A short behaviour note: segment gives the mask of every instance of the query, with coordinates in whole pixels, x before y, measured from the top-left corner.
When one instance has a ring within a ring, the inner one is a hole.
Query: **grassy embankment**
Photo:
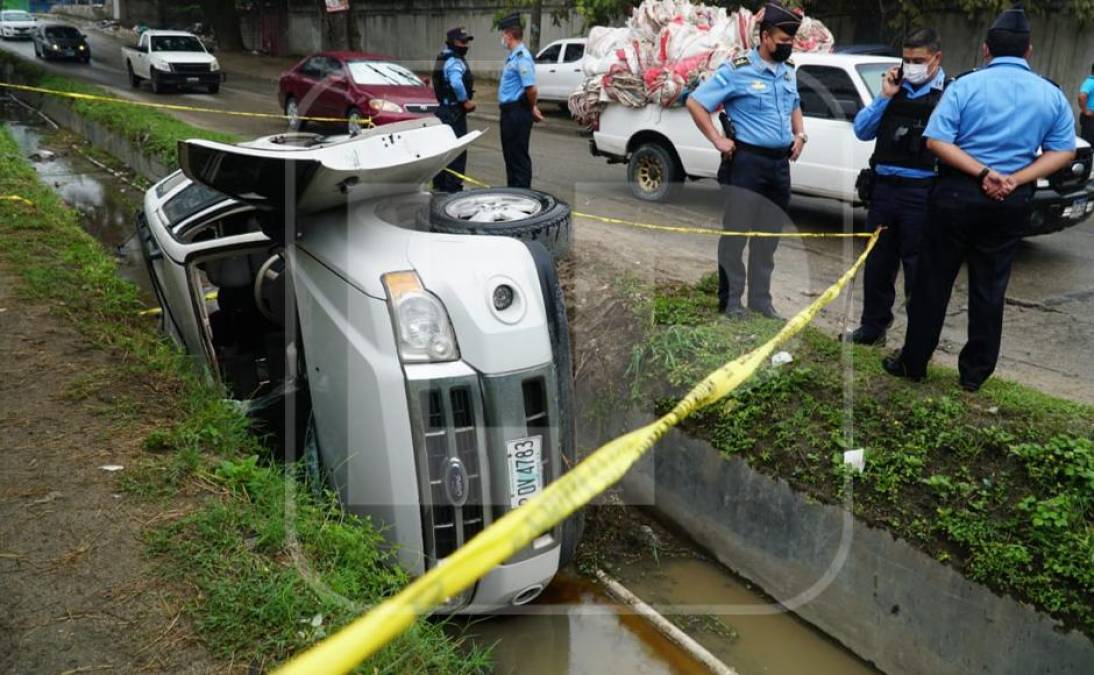
[[[887,376],[880,367],[882,350],[854,347],[851,420],[845,411],[846,372],[839,343],[817,331],[807,330],[788,347],[795,361],[788,366],[766,368],[730,398],[686,423],[685,429],[729,456],[738,455],[758,470],[785,479],[798,490],[827,503],[842,504],[845,481],[844,449],[866,448],[866,471],[853,477],[854,513],[865,521],[888,530],[986,586],[1031,604],[1094,637],[1094,409],[995,378],[978,395],[961,392],[953,369],[932,367],[927,383],[915,384]],[[781,325],[761,318],[732,323],[717,318],[714,276],[695,286],[661,287],[633,298],[646,331],[644,341],[635,347],[628,373],[631,405],[664,408],[704,374],[772,337]]]
[[[220,656],[261,668],[282,660],[353,617],[358,608],[346,606],[339,595],[362,605],[374,603],[406,583],[406,577],[379,547],[380,537],[372,524],[341,513],[333,500],[315,500],[293,472],[265,460],[269,455],[241,413],[224,399],[224,392],[193,371],[189,361],[165,341],[150,322],[137,316],[140,305],[135,287],[118,277],[113,256],[81,229],[76,212],[66,207],[26,162],[6,129],[0,129],[0,194],[23,196],[35,205],[0,200],[0,261],[24,280],[20,293],[30,302],[47,303],[78,326],[92,344],[111,353],[117,369],[89,375],[81,390],[94,390],[96,378],[132,380],[135,394],[126,398],[126,406],[170,411],[171,426],[153,432],[148,439],[145,465],[128,470],[127,489],[157,509],[180,504],[185,515],[145,533],[157,573],[179,585],[193,623],[207,647]],[[488,656],[447,637],[439,624],[424,620],[364,666],[371,672],[478,672],[490,666]],[[77,102],[72,104],[166,160],[176,139],[212,135],[150,110],[117,106],[117,111]],[[316,593],[293,563],[289,546],[290,527],[316,578],[333,593]],[[36,83],[71,90],[94,89],[47,75]],[[295,516],[285,517],[289,503]]]

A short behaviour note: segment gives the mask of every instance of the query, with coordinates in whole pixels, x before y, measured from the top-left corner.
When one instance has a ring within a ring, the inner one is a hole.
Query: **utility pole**
[[[543,4],[542,0],[533,0],[531,7],[531,12],[529,30],[529,48],[532,54],[538,54],[540,47],[541,30],[542,16],[542,8]]]
[[[359,51],[360,47],[357,43],[357,34],[354,16],[353,2],[347,0],[347,9],[345,10],[346,22],[346,27],[347,49],[351,51]]]

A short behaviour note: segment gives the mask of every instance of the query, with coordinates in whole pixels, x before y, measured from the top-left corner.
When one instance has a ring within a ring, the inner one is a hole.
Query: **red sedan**
[[[301,129],[305,123],[300,117],[334,117],[347,119],[350,134],[359,131],[367,117],[377,125],[419,118],[434,113],[438,106],[433,90],[411,71],[387,57],[369,53],[340,51],[317,53],[306,58],[281,76],[279,82],[279,103],[290,120],[291,129]]]

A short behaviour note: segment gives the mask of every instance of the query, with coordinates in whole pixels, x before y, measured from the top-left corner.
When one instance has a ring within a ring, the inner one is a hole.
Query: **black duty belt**
[[[780,148],[772,148],[754,145],[737,140],[735,143],[737,149],[743,151],[758,155],[775,159],[782,159],[789,158],[792,151],[792,146]]]
[[[936,177],[929,177],[919,178],[891,175],[876,174],[876,178],[877,182],[906,187],[929,187],[934,184]]]
[[[527,107],[526,99],[522,98],[516,101],[507,103],[503,103],[499,104],[499,108],[502,112],[506,112],[517,109],[521,107]]]

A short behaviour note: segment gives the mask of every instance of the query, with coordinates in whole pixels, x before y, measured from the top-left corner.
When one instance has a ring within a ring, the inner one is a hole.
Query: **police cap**
[[[466,33],[463,27],[456,27],[449,30],[446,35],[449,42],[462,41],[471,41],[475,38],[471,35]]]
[[[1021,2],[1016,2],[1011,8],[1003,12],[997,17],[990,30],[994,31],[999,30],[1020,34],[1027,34],[1031,33],[1031,26],[1022,6]]]
[[[778,2],[770,2],[765,5],[764,9],[763,24],[772,24],[792,36],[795,36],[801,24],[801,17],[797,14],[791,11]]]
[[[509,28],[520,27],[522,26],[521,17],[519,12],[513,12],[498,21],[497,27],[500,31]]]

